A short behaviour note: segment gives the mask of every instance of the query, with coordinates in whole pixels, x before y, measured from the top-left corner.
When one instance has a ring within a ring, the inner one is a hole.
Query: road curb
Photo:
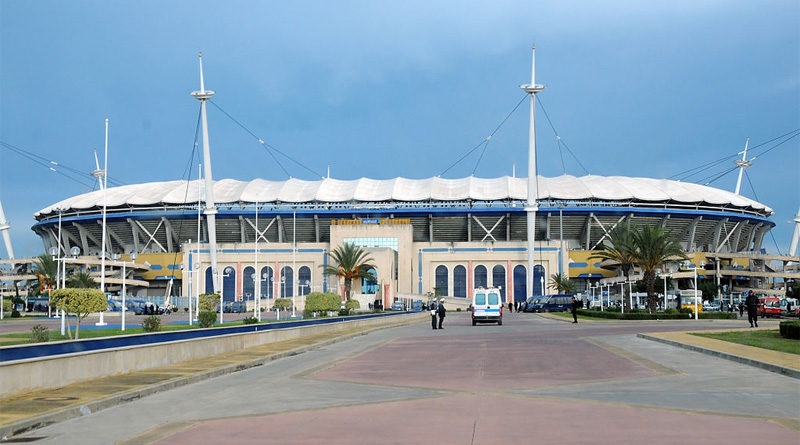
[[[413,319],[385,326],[379,326],[363,331],[342,336],[243,362],[159,383],[149,386],[117,394],[81,405],[68,407],[59,410],[0,426],[0,443],[14,436],[29,432],[57,423],[86,415],[164,391],[169,390],[221,376],[230,374],[263,365],[275,360],[301,354],[314,349],[365,335],[378,330],[391,328],[420,321]]]
[[[800,370],[790,368],[749,358],[723,352],[694,345],[680,342],[646,334],[638,333],[637,337],[693,351],[747,365],[773,372],[800,380]]]

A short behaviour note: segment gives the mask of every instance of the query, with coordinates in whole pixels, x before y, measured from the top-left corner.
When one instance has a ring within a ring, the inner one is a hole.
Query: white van
[[[501,299],[500,289],[496,288],[479,288],[474,290],[472,302],[472,325],[474,326],[480,322],[488,322],[492,323],[496,322],[498,325],[502,325],[502,317],[503,305]]]

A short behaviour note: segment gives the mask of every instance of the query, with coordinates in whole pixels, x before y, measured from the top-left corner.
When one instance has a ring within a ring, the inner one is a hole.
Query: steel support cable
[[[48,159],[42,156],[29,151],[22,148],[0,140],[0,146],[5,148],[40,165],[75,181],[76,179],[66,174],[59,169],[67,170],[80,177],[89,179],[94,182],[95,178],[91,174],[60,163],[57,161]],[[124,185],[124,184],[109,177],[109,182],[115,185]],[[94,186],[78,180],[79,183],[91,188]]]
[[[198,115],[192,149],[190,156],[183,174],[180,179],[186,178],[186,185],[183,204],[187,204],[188,194],[190,184],[192,168],[194,163],[195,155],[197,153],[199,159],[198,145],[202,112],[202,109],[198,110]],[[181,218],[179,224],[177,234],[179,245],[180,243],[180,235],[182,232],[183,223],[185,218]],[[177,255],[181,248],[175,249],[172,266],[177,266]],[[198,202],[200,198],[198,195]]]
[[[62,171],[56,168],[48,162],[44,162],[28,154],[24,151],[17,150],[13,145],[0,141],[0,145],[8,150],[17,154],[43,167],[77,183],[87,187],[88,188],[92,188],[92,184],[84,181]]]
[[[483,145],[485,146],[472,172],[474,174],[486,149],[486,146],[491,139],[499,130],[524,101],[527,96],[527,92],[515,106],[495,128],[488,137],[484,138],[481,142],[468,151],[455,162],[438,175],[441,176],[458,164],[472,153]]]
[[[292,177],[291,176],[283,165],[270,150],[272,150],[281,155],[290,161],[320,178],[324,177],[319,173],[268,143],[256,135],[256,134],[213,101],[208,101],[222,112],[235,123],[258,141],[265,149],[288,177]]]
[[[744,173],[750,187],[756,199],[756,201],[760,202],[760,200],[757,195],[757,193],[746,170],[745,169]],[[779,255],[782,255],[782,253],[774,236],[774,235],[771,230],[769,232],[774,243],[777,251]]]
[[[732,154],[706,163],[699,166],[688,169],[670,176],[668,179],[672,179],[687,174],[689,174],[680,179],[685,179],[692,176],[697,173],[690,173],[698,170],[702,170],[707,167],[712,167],[722,162],[738,157],[738,154]],[[800,132],[800,127],[766,141],[748,148],[752,151],[760,147],[793,134]],[[762,155],[773,148],[773,147],[766,151],[755,155]],[[796,134],[792,136],[793,138]]]
[[[562,170],[566,173],[565,165],[563,159],[563,155],[561,152],[561,145],[566,148],[569,153],[583,170],[586,174],[590,174],[588,170],[581,162],[579,159],[567,144],[563,140],[558,133],[553,124],[540,98],[536,95],[536,99],[539,104],[546,119],[555,135],[557,140],[559,144],[559,151],[562,158],[561,160],[562,164]]]
[[[707,185],[717,180],[740,167],[735,166],[719,174],[715,173],[708,176],[696,182],[697,183],[701,183],[707,179],[713,177],[714,178],[703,184]],[[762,152],[750,159],[750,161],[762,156],[780,146],[788,142],[794,138],[800,135],[800,131],[791,136],[787,138]],[[717,175],[715,178],[713,175]]]

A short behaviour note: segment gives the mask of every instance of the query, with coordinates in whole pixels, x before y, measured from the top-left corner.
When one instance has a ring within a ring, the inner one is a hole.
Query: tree
[[[624,226],[619,226],[611,230],[608,237],[608,243],[604,242],[603,249],[592,254],[588,259],[596,259],[611,260],[617,262],[627,282],[636,259],[635,255],[636,251],[633,241],[632,233],[629,226]],[[629,309],[628,299],[624,298],[625,286],[623,286],[622,299],[622,304]]]
[[[43,254],[38,256],[34,263],[34,270],[37,277],[38,283],[36,286],[39,292],[45,295],[49,295],[48,290],[54,289],[57,283],[58,265],[57,261],[50,255]]]
[[[91,313],[103,311],[107,310],[107,299],[105,294],[98,289],[86,289],[67,288],[57,290],[51,294],[56,303],[56,307],[60,310],[64,310],[68,314],[74,314],[76,318],[75,340],[79,338],[79,330],[81,321]]]
[[[69,277],[67,283],[70,288],[75,288],[84,289],[97,288],[98,286],[93,277],[91,277],[89,273],[85,272],[78,272]]]
[[[682,246],[672,238],[671,234],[661,227],[656,225],[645,225],[640,228],[631,232],[631,244],[634,263],[640,267],[647,294],[648,308],[651,313],[656,311],[657,301],[654,289],[655,285],[655,270],[661,267],[666,263],[672,261],[677,261],[688,258],[684,252]]]
[[[551,275],[550,288],[555,289],[559,293],[573,294],[575,292],[576,286],[575,282],[567,277],[560,273]]]
[[[220,295],[215,293],[208,293],[199,295],[199,311],[206,311],[215,312],[220,303]]]
[[[352,279],[376,278],[369,270],[374,267],[371,262],[373,260],[363,248],[351,243],[344,243],[343,245],[331,250],[328,254],[332,261],[332,265],[325,265],[323,272],[326,275],[334,275],[344,280],[346,300],[349,300],[351,295]]]
[[[287,310],[292,307],[292,300],[289,298],[277,298],[274,302],[274,307],[279,310]]]

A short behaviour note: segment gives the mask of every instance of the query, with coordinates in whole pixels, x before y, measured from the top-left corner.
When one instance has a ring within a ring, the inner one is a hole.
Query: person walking
[[[578,323],[577,316],[577,309],[583,305],[573,296],[572,299],[571,310],[573,318],[573,323]]]
[[[753,291],[748,291],[748,295],[745,301],[745,304],[747,308],[748,315],[748,319],[751,327],[758,327],[757,318],[757,314],[759,303],[758,298],[754,295]]]
[[[738,306],[739,314],[740,318],[743,317],[744,309],[744,304],[740,301]]]
[[[442,324],[444,319],[446,315],[446,310],[443,303],[445,298],[441,298],[438,305],[437,309],[438,319],[438,329],[443,329]]]
[[[437,328],[437,309],[436,300],[434,299],[430,304],[430,312],[432,325],[432,329],[436,330]]]

